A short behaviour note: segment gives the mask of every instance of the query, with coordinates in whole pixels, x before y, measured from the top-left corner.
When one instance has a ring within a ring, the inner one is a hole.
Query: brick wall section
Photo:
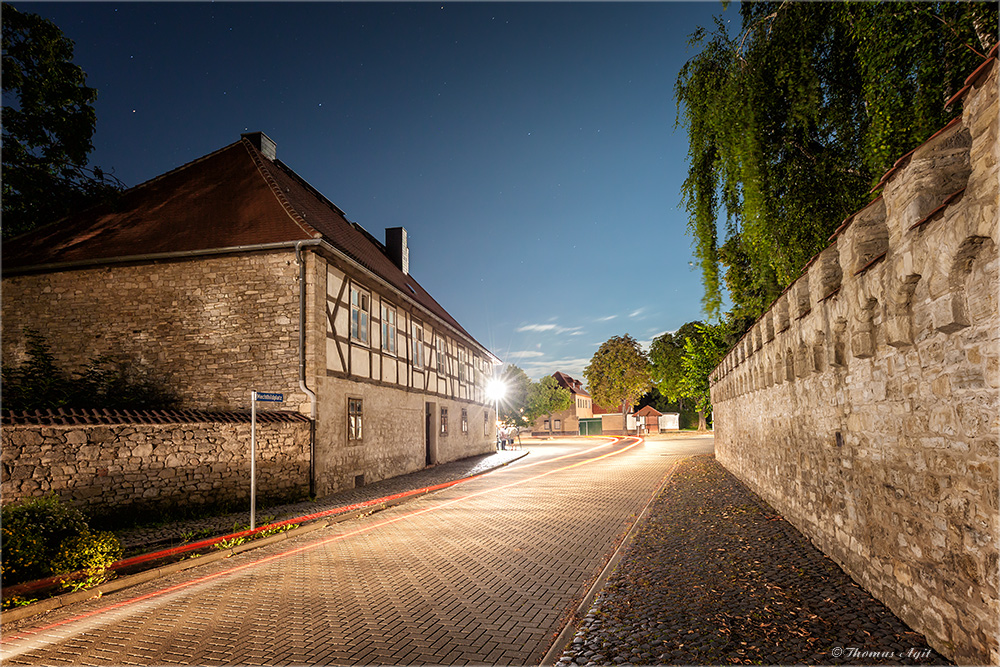
[[[2,494],[4,503],[52,492],[73,504],[96,510],[183,506],[249,500],[251,419],[245,414],[242,422],[194,421],[155,423],[87,424],[59,425],[11,424],[5,420],[2,431]],[[257,497],[302,498],[309,491],[309,421],[298,414],[284,420],[257,423]]]
[[[915,151],[886,184],[883,197],[856,215],[724,360],[712,377],[718,459],[775,507],[856,579],[945,655],[959,662],[998,664],[998,436],[1000,432],[998,282],[997,74],[995,61],[965,98],[962,119]]]
[[[44,335],[61,367],[78,370],[89,360],[101,354],[130,358],[159,377],[181,397],[185,408],[205,410],[249,409],[249,393],[252,389],[283,392],[292,407],[307,400],[298,389],[298,271],[293,250],[195,258],[127,266],[123,265],[8,277],[3,279],[3,363],[15,363],[24,357],[24,327],[32,327]]]

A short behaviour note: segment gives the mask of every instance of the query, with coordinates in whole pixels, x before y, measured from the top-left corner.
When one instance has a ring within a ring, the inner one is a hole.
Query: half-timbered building
[[[3,356],[7,364],[25,358],[27,328],[43,334],[60,365],[73,370],[100,354],[126,359],[164,383],[188,409],[247,410],[251,390],[283,393],[286,402],[280,407],[308,414],[314,422],[309,447],[311,490],[320,495],[494,449],[496,423],[483,389],[497,359],[469,333],[410,275],[407,233],[403,227],[387,228],[384,241],[374,237],[276,157],[275,143],[260,132],[243,135],[239,141],[134,188],[114,200],[3,244]]]

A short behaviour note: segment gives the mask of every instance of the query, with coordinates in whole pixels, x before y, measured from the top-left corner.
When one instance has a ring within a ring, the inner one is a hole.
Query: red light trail
[[[635,440],[632,444],[605,454],[566,465],[526,478],[452,499],[436,505],[377,522],[282,552],[148,593],[43,626],[26,630],[0,638],[0,644],[9,644],[74,623],[132,605],[211,581],[233,575],[245,570],[319,548],[325,545],[432,512],[437,511],[474,498],[498,492],[552,475],[556,473],[591,464],[631,450],[644,442],[641,437],[617,438],[610,442],[580,452],[576,452],[514,468],[505,468],[457,481],[466,481],[505,470],[520,470],[543,463],[550,463],[572,457],[589,454],[599,449],[629,440]],[[7,659],[38,647],[26,646],[22,648],[4,651],[3,657]],[[453,486],[453,482],[442,486]]]

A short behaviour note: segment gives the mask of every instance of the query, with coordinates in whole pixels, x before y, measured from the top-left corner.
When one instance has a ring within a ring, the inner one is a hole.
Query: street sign
[[[256,402],[284,402],[283,393],[251,391],[251,435],[250,462],[251,466],[250,473],[251,482],[250,495],[250,526],[251,530],[255,529],[256,479]]]

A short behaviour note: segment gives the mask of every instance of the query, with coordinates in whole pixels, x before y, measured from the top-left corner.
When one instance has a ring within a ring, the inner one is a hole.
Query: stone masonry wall
[[[963,116],[916,150],[889,175],[882,196],[844,223],[831,241],[722,362],[711,377],[718,460],[777,509],[850,574],[946,656],[963,663],[1000,664],[998,645],[998,435],[1000,431],[1000,320],[998,316],[998,227],[997,69],[995,60],[976,76],[965,98]]]
[[[250,455],[251,426],[248,415],[242,422],[133,423],[98,425],[2,425],[2,494],[4,503],[55,492],[62,500],[100,512],[112,507],[117,512],[133,508],[184,506],[248,500],[250,487]],[[292,420],[257,423],[257,497],[298,498],[308,495],[310,424],[306,418],[294,415]]]
[[[298,269],[292,249],[282,251],[247,253],[53,272],[43,274],[7,276],[3,280],[2,350],[4,364],[16,363],[25,357],[24,327],[32,327],[45,337],[60,367],[79,371],[88,360],[104,354],[131,360],[163,380],[180,397],[184,408],[207,410],[248,410],[250,390],[283,392],[290,407],[308,401],[298,386]]]

